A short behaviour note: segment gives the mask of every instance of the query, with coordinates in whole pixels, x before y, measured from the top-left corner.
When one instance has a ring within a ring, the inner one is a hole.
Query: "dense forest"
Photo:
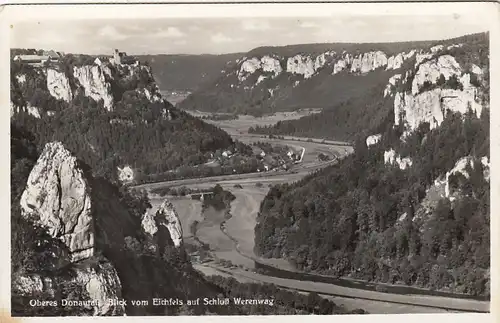
[[[231,67],[237,59],[243,56],[243,53],[235,53],[233,54],[211,55],[140,55],[136,57],[140,60],[146,62],[152,67],[155,79],[161,91],[194,91],[206,84],[211,82],[219,76],[223,70]]]
[[[348,276],[372,281],[403,284],[477,295],[489,295],[490,241],[489,221],[490,217],[489,184],[483,176],[483,167],[479,159],[489,155],[489,111],[485,109],[479,119],[472,112],[463,116],[458,113],[450,113],[440,127],[430,130],[427,123],[423,124],[404,141],[400,140],[403,128],[387,127],[379,144],[367,147],[364,140],[357,140],[355,147],[355,153],[336,164],[309,176],[294,184],[273,187],[262,203],[255,232],[256,252],[266,257],[284,257],[299,269],[338,276]],[[444,176],[460,158],[471,155],[477,158],[473,168],[469,169],[470,177],[457,176],[452,185],[460,188],[461,196],[453,202],[438,195],[431,198],[430,189],[435,188],[435,180]],[[409,169],[401,170],[398,166],[384,165],[384,151],[394,148],[403,157],[410,157],[414,163]]]
[[[34,133],[38,149],[49,141],[60,141],[80,158],[90,165],[97,174],[116,178],[117,167],[127,165],[136,170],[136,181],[140,182],[147,173],[147,180],[154,180],[154,174],[162,174],[181,166],[190,167],[207,162],[214,151],[222,149],[241,150],[242,154],[248,153],[248,147],[234,142],[227,133],[217,128],[174,108],[169,102],[160,100],[149,100],[140,90],[147,89],[153,94],[155,89],[154,81],[148,69],[143,66],[116,67],[109,65],[112,75],[109,79],[115,108],[109,112],[104,108],[102,100],[97,102],[84,94],[77,81],[72,75],[73,66],[80,66],[88,63],[93,57],[66,55],[62,61],[50,67],[64,72],[70,81],[74,96],[70,102],[55,99],[49,92],[45,74],[38,68],[13,62],[11,66],[11,98],[16,107],[36,106],[41,117],[36,117],[22,109],[12,118],[15,125],[29,129]],[[17,80],[20,75],[26,76],[24,83]],[[186,175],[171,173],[171,177]]]
[[[92,315],[91,308],[62,306],[61,300],[85,301],[91,299],[84,287],[73,280],[78,270],[87,266],[98,268],[115,268],[119,275],[123,298],[129,301],[135,299],[149,300],[149,306],[127,306],[127,315],[200,315],[207,314],[230,315],[272,314],[346,314],[350,312],[315,294],[306,295],[282,290],[270,285],[244,284],[220,277],[207,278],[193,269],[183,248],[178,249],[168,244],[154,250],[149,248],[149,241],[141,230],[140,217],[150,205],[147,196],[115,185],[102,178],[93,177],[88,166],[79,162],[90,185],[98,189],[92,195],[96,218],[97,244],[99,251],[91,258],[70,266],[60,267],[66,246],[59,240],[53,238],[41,227],[21,215],[19,202],[30,172],[37,160],[38,154],[33,134],[11,123],[11,200],[12,234],[11,238],[12,268],[12,284],[18,284],[17,278],[32,275],[38,275],[50,280],[53,291],[42,291],[32,295],[20,294],[15,287],[12,293],[12,315],[31,316],[69,316]],[[276,303],[272,306],[243,306],[231,304],[227,306],[208,305],[186,306],[186,300],[200,298],[230,298],[234,297],[255,299],[259,297],[271,299]],[[151,300],[155,298],[175,298],[185,301],[177,306],[154,306]],[[33,299],[58,301],[58,306],[30,306],[29,301]],[[220,187],[215,187],[216,194],[224,200],[226,196]],[[100,239],[110,233],[111,239],[106,241]]]

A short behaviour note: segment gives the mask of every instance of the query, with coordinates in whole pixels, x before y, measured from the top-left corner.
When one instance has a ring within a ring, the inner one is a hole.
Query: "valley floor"
[[[172,199],[182,223],[185,239],[193,236],[189,231],[191,223],[196,220],[200,222],[196,235],[199,240],[209,245],[212,253],[216,258],[230,261],[234,266],[225,267],[215,262],[195,264],[195,268],[209,275],[216,274],[230,275],[242,282],[254,281],[275,284],[282,287],[302,291],[314,291],[320,294],[328,295],[337,303],[349,309],[362,308],[371,313],[385,314],[390,313],[432,313],[453,311],[489,312],[489,302],[424,295],[394,294],[340,286],[332,284],[274,277],[253,272],[255,261],[285,270],[294,271],[290,264],[283,259],[263,259],[254,255],[254,229],[260,204],[266,195],[270,185],[296,181],[315,169],[320,168],[335,161],[353,150],[342,143],[324,142],[320,139],[309,141],[305,138],[268,139],[258,136],[245,134],[246,130],[238,120],[220,121],[219,126],[233,134],[235,138],[246,143],[258,140],[282,144],[299,146],[305,150],[302,162],[293,166],[291,171],[278,173],[233,175],[216,178],[195,179],[139,185],[149,191],[153,188],[184,186],[197,189],[213,187],[216,183],[235,195],[236,199],[231,204],[231,218],[227,220],[222,212],[201,215],[201,202],[187,197],[176,197]],[[331,162],[319,162],[317,156],[320,152],[333,157]],[[151,195],[153,209],[162,202],[160,197]],[[235,122],[231,128],[226,124]],[[235,188],[236,183],[242,188]]]

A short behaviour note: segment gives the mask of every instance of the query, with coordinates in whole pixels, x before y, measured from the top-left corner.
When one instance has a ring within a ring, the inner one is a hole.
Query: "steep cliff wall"
[[[99,66],[84,66],[80,67],[74,67],[73,73],[75,77],[83,87],[85,91],[85,95],[88,96],[97,101],[104,100],[104,106],[107,110],[111,110],[113,107],[113,97],[111,93],[111,88],[110,83],[106,82],[105,75],[103,69]]]
[[[24,191],[18,201],[14,200],[21,207],[21,219],[34,228],[41,227],[41,232],[31,238],[38,247],[44,261],[33,267],[22,267],[13,271],[12,287],[15,315],[25,315],[32,312],[27,302],[35,297],[40,301],[50,301],[57,305],[37,308],[33,315],[86,315],[161,315],[178,313],[179,307],[163,308],[152,305],[143,307],[133,306],[131,300],[139,299],[150,300],[154,297],[163,298],[216,297],[216,290],[191,268],[182,246],[182,228],[176,212],[171,203],[166,200],[155,213],[150,226],[141,224],[141,214],[148,214],[149,202],[143,197],[139,198],[101,178],[92,177],[86,165],[77,160],[61,143],[47,143],[31,170]],[[156,248],[152,251],[147,245],[153,237]],[[80,302],[73,307],[65,305],[64,301]],[[37,239],[53,240],[54,247]],[[109,303],[113,299],[127,301],[119,303]],[[41,238],[38,234],[47,234],[47,238]]]

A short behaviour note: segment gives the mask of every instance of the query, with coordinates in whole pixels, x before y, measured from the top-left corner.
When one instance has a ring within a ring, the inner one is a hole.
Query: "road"
[[[231,211],[232,217],[227,221],[222,214],[212,214],[209,221],[200,221],[202,229],[197,232],[197,237],[210,246],[215,256],[220,259],[230,260],[234,264],[253,269],[256,261],[282,269],[292,271],[293,269],[284,259],[261,259],[254,254],[254,229],[260,205],[271,184],[288,183],[296,181],[313,171],[335,163],[340,158],[352,152],[352,148],[343,143],[301,138],[268,139],[253,135],[232,132],[235,138],[243,142],[265,141],[283,145],[300,145],[305,151],[302,161],[289,171],[242,174],[144,184],[135,187],[150,191],[154,188],[184,186],[192,188],[207,188],[217,183],[237,197],[232,203]],[[485,312],[489,311],[489,302],[424,295],[393,294],[347,287],[326,283],[306,281],[268,276],[238,268],[223,268],[215,264],[195,265],[200,270],[206,272],[208,265],[214,272],[230,274],[240,281],[256,281],[276,284],[281,287],[303,291],[316,292],[343,300],[347,307],[357,307],[353,304],[370,304],[373,309],[369,312],[382,313],[397,313],[403,309],[407,313],[415,313],[422,312],[433,313],[445,311]],[[192,207],[185,207],[190,201],[173,201],[185,230],[187,223],[183,218],[200,218],[192,213]],[[327,162],[318,162],[317,157],[319,151],[334,158]],[[240,184],[242,188],[235,188],[236,184]]]

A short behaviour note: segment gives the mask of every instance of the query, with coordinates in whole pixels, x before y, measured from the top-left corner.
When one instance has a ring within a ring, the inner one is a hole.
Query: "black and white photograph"
[[[225,14],[224,7],[201,5],[128,5],[128,15],[89,15],[90,7],[83,8],[80,16],[39,17],[10,23],[8,29],[9,77],[10,119],[10,218],[4,234],[10,257],[10,312],[12,317],[111,316],[194,316],[432,314],[489,313],[492,275],[490,233],[492,153],[490,149],[490,61],[491,21],[486,15],[479,19],[476,10],[462,10],[465,4],[443,3],[432,15],[423,2],[421,12],[363,14],[361,4],[352,4],[352,10],[335,3],[299,10],[300,4],[230,4],[242,16]],[[129,15],[142,7],[158,16]]]

